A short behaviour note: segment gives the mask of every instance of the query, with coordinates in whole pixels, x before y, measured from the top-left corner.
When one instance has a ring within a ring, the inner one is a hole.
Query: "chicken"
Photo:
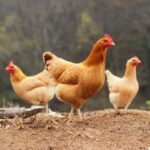
[[[56,80],[57,84],[55,91],[56,97],[60,100],[71,105],[71,110],[69,114],[70,119],[72,115],[75,108],[77,111],[78,117],[82,119],[82,115],[81,114],[80,109],[82,106],[87,100],[89,98],[94,95],[103,87],[105,79],[105,65],[107,49],[112,45],[115,45],[111,37],[107,34],[105,34],[103,38],[99,39],[94,45],[89,55],[83,62],[79,63],[76,64],[59,58],[50,52],[47,52],[49,51],[43,53],[43,58],[45,63],[45,67],[49,72],[52,77]]]
[[[118,109],[120,107],[124,107],[122,108],[127,109],[136,95],[138,91],[139,87],[139,86],[136,75],[136,67],[141,63],[140,59],[136,56],[134,57],[133,57],[127,61],[126,66],[125,75],[121,78],[118,77],[114,75],[108,70],[105,71],[107,79],[109,90],[110,93],[109,96],[110,101],[114,107],[114,109],[118,112],[119,112]]]
[[[40,73],[36,75],[32,76],[27,76],[23,73],[21,69],[11,62],[10,62],[6,68],[6,71],[10,74],[10,78],[12,86],[16,94],[25,101],[32,104],[37,105],[42,104],[46,105],[46,112],[48,112],[48,101],[52,99],[54,95],[54,91],[55,81],[50,77],[48,72],[45,69]]]

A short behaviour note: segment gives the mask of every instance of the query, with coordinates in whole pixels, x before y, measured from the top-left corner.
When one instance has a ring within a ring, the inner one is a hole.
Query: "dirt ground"
[[[131,110],[123,111],[122,109],[120,114],[116,114],[111,108],[106,110],[93,112],[84,113],[86,119],[79,121],[76,117],[68,123],[65,116],[65,113],[63,117],[56,117],[48,116],[42,113],[37,115],[36,118],[32,117],[24,120],[16,117],[15,119],[6,119],[0,120],[0,150],[78,150],[76,149],[83,150],[148,150],[148,147],[150,147],[150,111]]]

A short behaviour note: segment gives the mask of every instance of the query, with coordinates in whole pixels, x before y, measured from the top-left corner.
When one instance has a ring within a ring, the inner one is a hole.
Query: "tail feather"
[[[118,84],[116,84],[118,80],[119,82],[120,78],[114,75],[108,70],[106,70],[105,73],[107,78],[108,86],[110,92],[117,92],[118,90]]]
[[[107,79],[108,80],[112,80],[110,79],[114,78],[114,75],[108,70],[105,71],[105,72]]]
[[[50,51],[45,51],[43,54],[43,58],[45,64],[48,60],[49,60],[53,58],[54,56]]]

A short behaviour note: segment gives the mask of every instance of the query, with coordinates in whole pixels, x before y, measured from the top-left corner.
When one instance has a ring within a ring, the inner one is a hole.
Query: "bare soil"
[[[76,117],[69,122],[67,122],[65,113],[63,117],[54,117],[45,115],[41,113],[36,116],[36,118],[32,117],[24,120],[16,117],[15,119],[4,119],[0,120],[0,150],[78,150],[76,149],[83,150],[148,150],[148,147],[150,147],[150,111],[134,110],[126,110],[128,111],[121,110],[121,114],[116,114],[111,108],[106,110],[84,113],[85,119],[79,121]]]

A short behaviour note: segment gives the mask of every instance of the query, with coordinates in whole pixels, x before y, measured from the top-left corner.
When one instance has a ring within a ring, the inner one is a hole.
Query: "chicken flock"
[[[53,99],[54,95],[61,101],[70,105],[71,105],[71,110],[68,116],[70,119],[73,115],[75,109],[78,116],[82,120],[83,116],[80,110],[84,104],[91,97],[101,90],[105,82],[105,73],[107,78],[109,93],[109,98],[116,112],[118,112],[119,108],[122,107],[126,110],[138,92],[139,86],[136,75],[136,70],[137,66],[141,63],[140,59],[136,56],[129,59],[126,64],[125,75],[121,78],[114,75],[108,70],[105,70],[106,56],[107,52],[110,47],[115,45],[112,38],[107,34],[106,34],[101,38],[94,44],[90,53],[85,60],[79,63],[74,63],[70,62],[58,57],[50,51],[45,51],[43,54],[44,67],[43,71],[37,74],[32,76],[28,76],[24,74],[22,70],[11,61],[6,68],[6,70],[10,75],[10,80],[13,88],[15,92],[20,98],[29,103],[36,105],[40,105],[42,104],[46,106],[46,111],[48,114],[48,102]]]

